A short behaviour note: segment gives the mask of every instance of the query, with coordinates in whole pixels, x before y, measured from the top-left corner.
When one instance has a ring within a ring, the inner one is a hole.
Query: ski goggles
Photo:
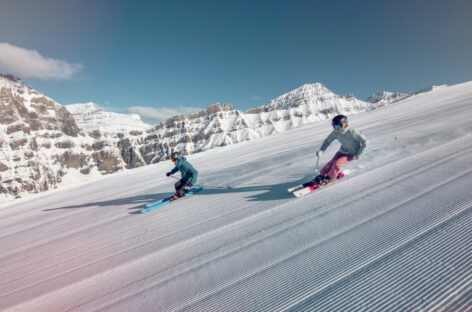
[[[178,160],[175,158],[171,158],[172,163],[173,162],[176,162]]]
[[[334,127],[333,128],[336,130],[338,130],[342,128],[342,125],[336,124],[332,126]]]

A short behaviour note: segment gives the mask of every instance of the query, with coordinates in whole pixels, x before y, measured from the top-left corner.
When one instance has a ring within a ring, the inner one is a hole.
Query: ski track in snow
[[[315,152],[330,131],[328,122],[316,123],[264,138],[189,156],[189,160],[200,172],[200,182],[207,186],[199,194],[144,215],[136,214],[148,202],[172,193],[175,180],[164,177],[173,164],[165,162],[115,175],[90,183],[16,201],[0,208],[0,311],[472,311],[472,155],[472,126],[468,121],[472,112],[472,83],[466,83],[411,97],[391,106],[350,117],[350,124],[365,133],[371,147],[397,136],[398,140],[347,165],[354,173],[339,181],[300,198],[292,197],[285,189],[312,178]],[[334,154],[339,145],[333,142],[320,162],[320,168]]]

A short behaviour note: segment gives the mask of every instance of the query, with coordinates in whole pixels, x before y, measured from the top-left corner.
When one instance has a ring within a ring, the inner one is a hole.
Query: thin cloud
[[[140,115],[143,120],[151,121],[155,123],[158,123],[176,115],[184,114],[186,115],[196,113],[205,110],[201,108],[191,107],[180,107],[177,109],[164,108],[158,109],[151,107],[135,106],[128,109],[130,113],[134,113]]]
[[[59,60],[45,57],[35,50],[30,50],[12,45],[4,42],[0,42],[0,69],[5,72],[17,75],[21,77],[26,77],[42,79],[71,79],[73,75],[80,71],[84,67],[80,64],[71,64],[63,60]]]

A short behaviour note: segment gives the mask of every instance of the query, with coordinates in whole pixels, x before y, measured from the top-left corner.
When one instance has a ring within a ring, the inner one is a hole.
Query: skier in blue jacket
[[[168,176],[172,175],[178,171],[180,171],[181,175],[181,179],[175,183],[176,194],[174,195],[173,200],[177,199],[181,197],[185,196],[186,189],[185,188],[186,186],[191,187],[197,182],[198,173],[188,161],[181,154],[177,152],[173,152],[171,155],[171,161],[174,162],[175,166],[171,171],[166,174]]]

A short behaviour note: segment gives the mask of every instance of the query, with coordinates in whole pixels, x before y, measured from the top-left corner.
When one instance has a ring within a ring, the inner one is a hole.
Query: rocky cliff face
[[[66,180],[72,183],[77,176],[91,178],[115,172],[123,167],[129,169],[138,167],[168,159],[173,150],[188,154],[203,151],[217,147],[253,139],[294,128],[309,123],[329,118],[337,114],[353,114],[377,108],[377,103],[360,101],[351,95],[347,96],[337,95],[321,84],[305,85],[271,101],[266,105],[244,112],[237,110],[231,105],[216,104],[199,113],[188,116],[184,115],[175,116],[153,127],[142,123],[138,116],[105,112],[92,103],[80,104],[64,107],[26,85],[19,79],[9,75],[0,75],[0,194],[3,200],[21,197],[25,194],[44,191],[58,186]]]
[[[94,171],[98,173],[112,173],[120,168],[119,153],[118,149],[108,142],[101,142],[83,132],[77,125],[73,117],[68,110],[51,99],[37,92],[30,86],[25,85],[21,80],[10,75],[0,75],[0,193],[4,200],[11,198],[18,198],[23,194],[44,191],[56,187],[61,183],[64,176],[72,169],[84,174],[89,174]]]

